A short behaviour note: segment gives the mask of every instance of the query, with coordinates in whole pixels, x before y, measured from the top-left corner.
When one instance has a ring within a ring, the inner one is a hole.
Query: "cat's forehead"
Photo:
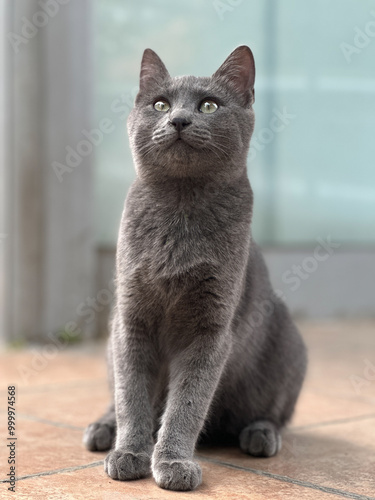
[[[169,79],[165,86],[165,92],[172,98],[199,98],[220,91],[220,87],[217,86],[211,77],[180,76]]]

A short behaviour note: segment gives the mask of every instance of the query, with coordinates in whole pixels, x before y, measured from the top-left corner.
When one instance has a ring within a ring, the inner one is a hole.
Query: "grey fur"
[[[280,449],[280,430],[291,417],[305,375],[306,357],[304,344],[285,306],[272,290],[264,262],[250,232],[253,197],[246,170],[246,159],[254,124],[253,102],[255,69],[252,53],[248,47],[242,45],[234,51],[212,77],[170,77],[164,65],[154,52],[147,48],[142,59],[140,90],[128,121],[128,128],[137,177],[128,194],[121,223],[117,251],[117,283],[116,302],[109,345],[109,364],[114,393],[114,403],[105,416],[86,430],[84,441],[90,450],[109,448],[116,431],[115,442],[105,461],[105,470],[114,479],[136,479],[152,473],[159,487],[175,490],[192,490],[201,483],[201,469],[192,457],[197,443],[237,442],[244,452],[256,456],[272,456]],[[199,112],[199,103],[208,98],[216,100],[220,107],[212,115]],[[169,100],[170,110],[165,112],[155,110],[154,103],[162,98]],[[176,118],[185,120],[185,126],[180,130],[171,123]]]

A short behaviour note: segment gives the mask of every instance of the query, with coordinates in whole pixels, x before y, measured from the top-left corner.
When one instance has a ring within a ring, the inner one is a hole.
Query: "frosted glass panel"
[[[134,174],[126,130],[126,118],[138,84],[140,60],[144,49],[149,46],[160,55],[172,75],[189,74],[208,75],[214,72],[233,48],[244,43],[252,48],[256,61],[256,127],[249,159],[249,174],[255,195],[254,236],[261,243],[288,245],[306,244],[328,235],[339,241],[364,245],[375,242],[375,8],[372,0],[340,0],[305,2],[299,0],[231,1],[211,2],[165,0],[161,2],[132,2],[128,0],[96,0],[95,31],[96,73],[95,122],[108,117],[113,123],[113,129],[96,149],[97,241],[103,245],[116,243],[118,224],[125,196]]]

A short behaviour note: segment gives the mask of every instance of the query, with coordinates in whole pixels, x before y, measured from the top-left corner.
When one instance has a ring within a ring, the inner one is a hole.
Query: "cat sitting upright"
[[[250,455],[269,457],[276,454],[281,444],[280,432],[291,416],[305,375],[306,357],[304,344],[284,305],[272,290],[263,259],[250,233],[253,196],[247,175],[246,160],[254,124],[253,112],[255,67],[252,52],[246,45],[233,51],[212,77],[171,77],[159,57],[150,49],[145,50],[141,64],[140,89],[128,120],[128,130],[137,176],[127,196],[119,233],[116,266],[116,300],[108,349],[109,372],[113,393],[113,403],[105,415],[86,429],[84,441],[89,450],[111,450],[105,460],[105,470],[111,478],[122,480],[142,478],[152,473],[159,487],[174,490],[192,490],[201,483],[201,468],[193,458],[196,443],[237,442],[242,451]]]

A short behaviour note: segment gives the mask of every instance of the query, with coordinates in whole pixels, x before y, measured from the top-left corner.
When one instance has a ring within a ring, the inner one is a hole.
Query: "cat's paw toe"
[[[179,491],[187,491],[195,489],[202,482],[202,473],[199,464],[193,461],[187,460],[176,460],[172,461],[162,461],[153,466],[153,475],[155,480],[159,487],[170,490]]]
[[[263,421],[255,422],[243,429],[239,437],[240,443],[240,447],[243,452],[256,457],[270,457],[275,455],[281,448],[281,437],[279,432],[272,422]]]
[[[151,471],[151,457],[146,453],[134,453],[118,450],[112,450],[107,456],[104,462],[104,470],[112,479],[125,480],[123,481],[138,479],[148,476]]]
[[[97,422],[89,425],[85,430],[83,438],[83,442],[87,449],[91,451],[105,451],[110,449],[114,438],[115,430],[114,426],[107,424]]]

